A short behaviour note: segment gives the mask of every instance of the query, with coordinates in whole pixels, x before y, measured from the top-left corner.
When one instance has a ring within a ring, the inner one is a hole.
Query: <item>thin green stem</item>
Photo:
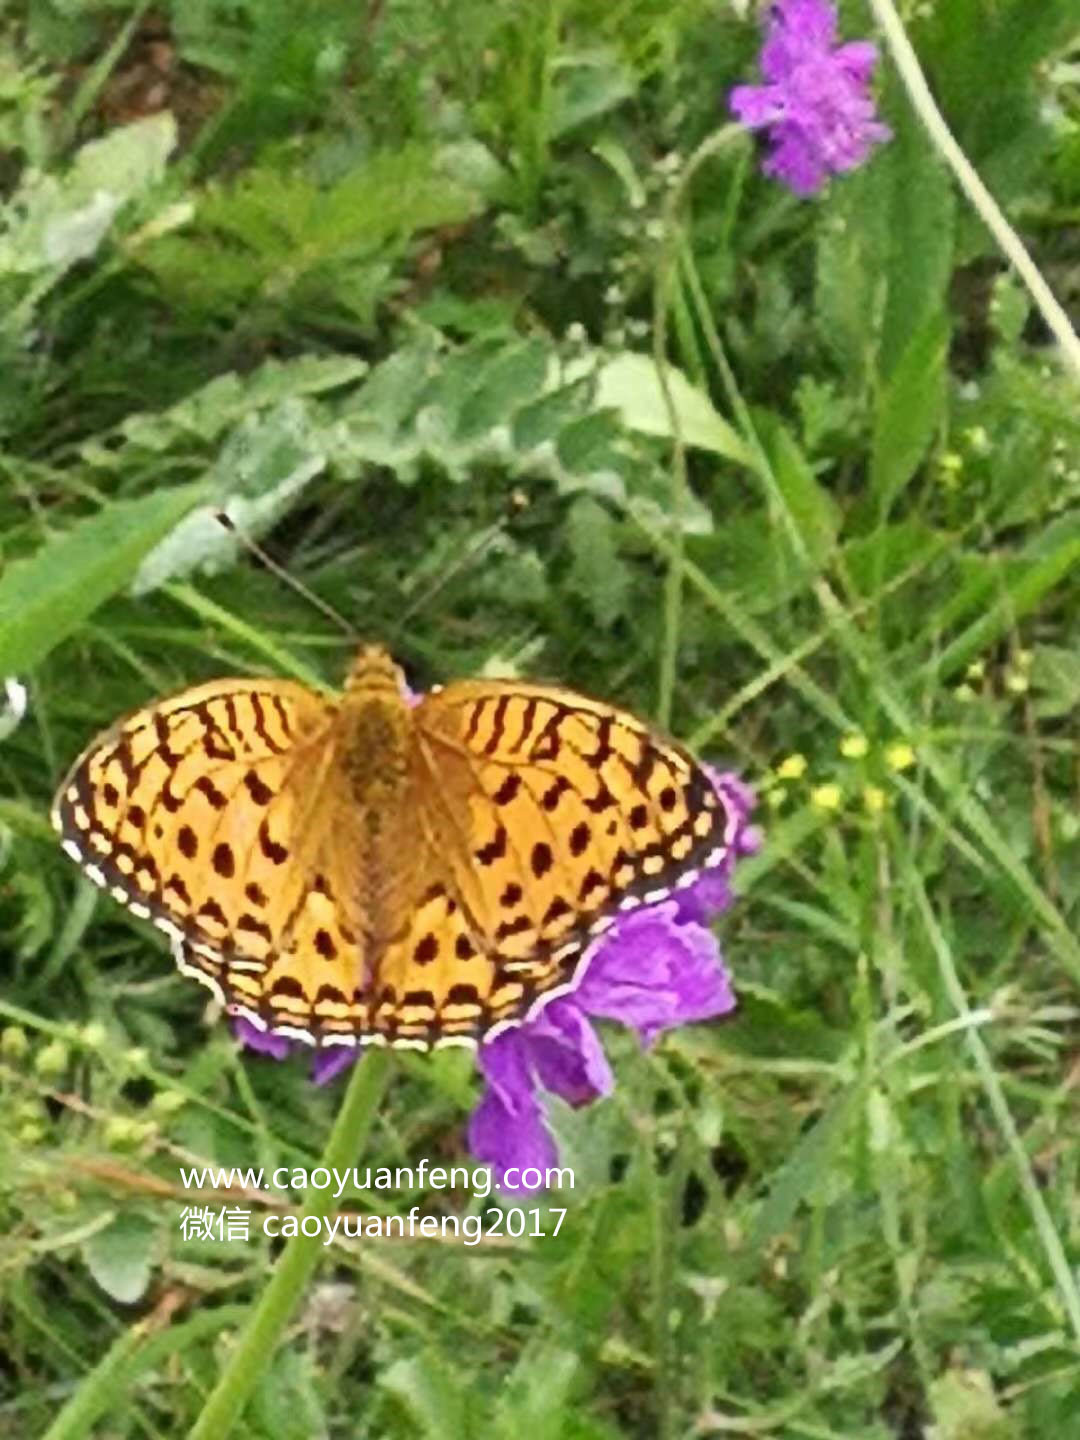
[[[670,727],[682,611],[684,536],[684,519],[688,489],[686,447],[668,375],[668,320],[672,302],[672,289],[679,246],[678,217],[691,183],[703,164],[743,133],[738,126],[729,125],[710,135],[691,155],[669,195],[664,210],[663,247],[655,269],[653,295],[653,356],[659,385],[667,412],[674,445],[671,493],[672,548],[665,588],[663,643],[661,649],[658,691],[657,716],[662,727]]]
[[[309,1279],[325,1248],[321,1233],[310,1236],[299,1233],[290,1239],[217,1383],[190,1434],[189,1440],[225,1440],[265,1370],[272,1364],[280,1336],[303,1295]],[[353,1067],[348,1087],[319,1164],[332,1171],[353,1164],[365,1147],[386,1081],[390,1056],[383,1050],[370,1050]],[[328,1190],[313,1191],[302,1218],[315,1217],[321,1221],[331,1207],[333,1198]]]
[[[892,0],[868,0],[913,106],[933,144],[953,172],[960,186],[1027,288],[1048,327],[1060,345],[1063,360],[1080,379],[1080,341],[1064,310],[1045,281],[1021,240],[955,139],[934,100]]]
[[[1064,1247],[1044,1198],[1022,1138],[1019,1133],[989,1052],[977,1027],[971,1023],[973,1015],[949,945],[930,904],[921,876],[910,864],[908,877],[944,986],[957,1013],[967,1024],[965,1040],[995,1121],[1008,1149],[1022,1193],[1040,1240],[1066,1316],[1073,1335],[1080,1339],[1080,1292]]]

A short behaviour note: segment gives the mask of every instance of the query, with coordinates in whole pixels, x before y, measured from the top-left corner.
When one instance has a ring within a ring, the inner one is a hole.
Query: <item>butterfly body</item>
[[[359,653],[336,699],[284,680],[219,680],[139,710],[96,739],[75,764],[58,794],[52,815],[66,850],[96,883],[170,935],[179,965],[257,1027],[317,1044],[388,1043],[426,1048],[434,1044],[471,1043],[523,1018],[577,983],[594,942],[622,912],[663,898],[724,857],[732,820],[702,766],[626,713],[556,687],[494,681],[458,681],[415,702],[406,698],[402,674],[385,650],[369,646]]]

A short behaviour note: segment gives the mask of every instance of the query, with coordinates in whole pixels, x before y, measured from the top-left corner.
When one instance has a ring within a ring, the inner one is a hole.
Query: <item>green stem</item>
[[[1056,298],[1017,234],[955,139],[934,100],[892,0],[868,0],[913,106],[935,147],[949,166],[967,197],[1028,289],[1045,322],[1060,346],[1062,357],[1076,375],[1080,377],[1080,342],[1065,311]]]
[[[744,134],[738,126],[729,124],[705,139],[690,156],[664,206],[664,240],[654,276],[653,301],[653,359],[672,434],[674,448],[671,491],[672,553],[665,584],[664,631],[660,659],[657,718],[663,729],[670,727],[681,622],[684,561],[684,519],[688,489],[686,447],[668,376],[668,317],[672,305],[677,251],[680,242],[678,232],[679,213],[691,183],[704,162]]]
[[[264,1371],[271,1365],[282,1332],[296,1308],[320,1256],[326,1253],[322,1235],[307,1236],[299,1233],[288,1242],[240,1338],[190,1435],[188,1440],[225,1440]],[[352,1165],[364,1149],[387,1078],[389,1055],[385,1050],[369,1050],[352,1069],[349,1084],[319,1165],[331,1170]],[[314,1191],[301,1219],[313,1216],[321,1221],[334,1201],[328,1190]]]

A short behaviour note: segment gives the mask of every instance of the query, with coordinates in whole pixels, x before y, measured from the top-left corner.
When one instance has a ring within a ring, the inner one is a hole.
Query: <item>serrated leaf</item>
[[[464,222],[480,208],[481,198],[438,169],[438,154],[426,145],[414,144],[371,152],[363,163],[328,186],[302,169],[288,172],[267,163],[244,171],[229,185],[209,187],[187,232],[168,234],[139,248],[138,258],[173,300],[191,310],[218,315],[244,306],[263,307],[294,298],[323,308],[328,301],[368,320],[376,300],[392,284],[394,259],[411,234],[439,226]]]
[[[932,316],[913,337],[878,398],[875,416],[870,469],[870,488],[879,515],[886,512],[915,474],[942,419],[945,397],[945,367],[948,339],[948,322],[942,311]]]
[[[597,624],[606,629],[625,613],[630,586],[630,574],[618,551],[615,522],[609,511],[589,497],[581,497],[570,507],[566,522],[567,542],[573,558],[567,582],[572,590],[583,597]]]
[[[86,442],[79,453],[88,464],[117,471],[130,462],[123,445],[115,444],[117,435],[130,445],[159,455],[174,447],[192,448],[192,441],[211,444],[231,427],[258,411],[294,398],[318,395],[343,386],[366,375],[368,363],[353,356],[305,356],[287,361],[269,360],[243,378],[232,371],[220,375],[163,411],[128,415],[112,433]]]
[[[496,1410],[494,1434],[501,1440],[513,1440],[526,1433],[532,1440],[560,1440],[564,1432],[564,1423],[572,1387],[577,1377],[581,1362],[580,1356],[553,1344],[535,1344],[524,1352],[506,1382]]]
[[[241,536],[257,539],[279,521],[309,482],[325,469],[331,442],[326,428],[313,418],[310,408],[296,398],[285,401],[267,414],[249,415],[224,445],[208,481],[209,503],[190,512],[143,560],[132,583],[132,594],[142,595],[173,579],[184,577],[197,570],[208,575],[234,566],[242,549]],[[220,509],[233,521],[236,533],[230,532],[216,517]]]
[[[595,368],[594,405],[598,408],[611,408],[617,411],[622,422],[629,430],[669,439],[673,438],[671,419],[653,356],[632,352],[625,352],[596,367],[595,358],[584,358],[569,365],[562,376],[551,375],[551,381],[573,380]],[[670,365],[665,372],[682,439],[687,446],[707,450],[748,468],[757,468],[754,455],[735,430],[717,412],[706,394],[692,385],[680,370]]]
[[[119,1216],[109,1226],[90,1237],[83,1245],[83,1255],[90,1273],[101,1288],[115,1300],[127,1304],[135,1303],[145,1293],[151,1277],[155,1234],[154,1225],[139,1216]]]
[[[424,1440],[462,1440],[468,1435],[466,1398],[460,1387],[458,1374],[450,1369],[440,1354],[432,1349],[423,1354],[394,1362],[379,1374],[378,1384],[396,1398],[419,1431]]]
[[[33,555],[11,564],[0,578],[0,675],[16,674],[34,666],[105,601],[128,585],[144,555],[207,494],[204,481],[158,492],[133,500],[116,502],[96,514],[76,523],[59,537],[42,545]]]
[[[1032,687],[1036,694],[1035,712],[1041,718],[1055,718],[1080,709],[1080,654],[1062,647],[1040,644],[1034,653],[1031,675]]]
[[[505,425],[518,408],[534,399],[542,391],[547,362],[546,347],[538,339],[504,347],[475,379],[472,391],[461,407],[457,418],[456,439],[461,441],[489,431],[496,426]]]
[[[589,384],[588,379],[582,378],[549,391],[523,407],[513,416],[512,433],[514,445],[524,451],[555,441],[564,425],[581,415],[588,402]]]
[[[165,112],[128,124],[82,146],[64,177],[32,175],[4,214],[7,233],[0,242],[0,269],[25,273],[48,268],[60,273],[95,253],[120,208],[160,180],[176,140],[176,125],[171,115]]]
[[[296,1353],[282,1348],[271,1366],[265,1370],[250,1402],[250,1414],[257,1421],[259,1432],[278,1440],[309,1440],[326,1435],[326,1420],[315,1385],[315,1364],[310,1352]]]

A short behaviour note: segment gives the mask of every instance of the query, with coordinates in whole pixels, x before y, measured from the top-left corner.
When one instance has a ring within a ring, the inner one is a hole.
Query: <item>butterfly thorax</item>
[[[375,647],[361,649],[349,673],[340,712],[342,762],[355,803],[376,813],[399,802],[408,780],[411,730],[410,712],[403,693],[403,680],[399,669],[385,651]]]

